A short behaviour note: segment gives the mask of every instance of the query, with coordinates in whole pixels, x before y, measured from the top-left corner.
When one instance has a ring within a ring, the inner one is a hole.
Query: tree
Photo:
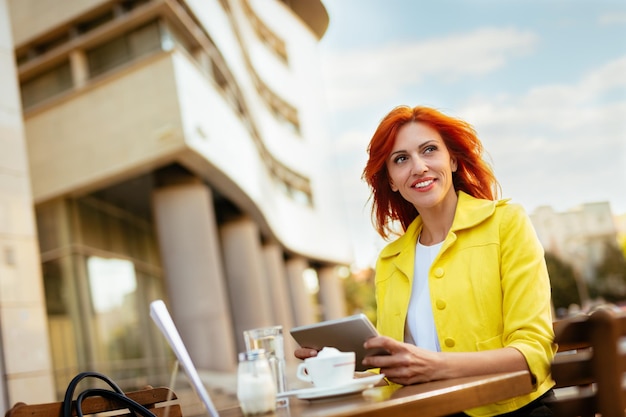
[[[601,262],[596,265],[596,278],[590,288],[593,295],[605,299],[606,301],[615,303],[626,299],[626,259],[621,249],[616,245],[611,242],[607,242],[604,247],[603,257]]]
[[[563,261],[559,257],[549,252],[545,252],[545,258],[552,289],[552,299],[555,309],[567,308],[572,304],[581,304],[581,298],[575,273],[571,265]]]
[[[364,313],[375,325],[376,321],[376,305],[374,287],[374,270],[370,268],[353,273],[343,281],[347,304],[350,314]]]

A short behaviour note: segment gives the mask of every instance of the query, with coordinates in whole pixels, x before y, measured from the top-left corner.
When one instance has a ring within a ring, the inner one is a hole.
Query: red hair
[[[411,122],[424,123],[437,131],[441,136],[451,156],[457,160],[457,171],[453,173],[453,184],[455,191],[462,191],[474,197],[492,200],[497,199],[501,188],[491,168],[483,158],[483,147],[473,127],[465,121],[448,116],[432,108],[419,106],[413,108],[406,106],[398,106],[384,117],[376,130],[368,146],[369,157],[362,176],[371,188],[373,201],[372,210],[372,221],[377,232],[385,239],[394,232],[391,223],[400,222],[403,233],[419,213],[416,208],[398,193],[392,191],[386,166],[387,160],[393,148],[398,131],[405,124]]]

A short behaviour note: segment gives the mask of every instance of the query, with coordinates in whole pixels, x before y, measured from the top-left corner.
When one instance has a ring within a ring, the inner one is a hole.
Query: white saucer
[[[278,394],[277,397],[282,398],[293,396],[300,399],[309,400],[328,398],[356,393],[372,387],[384,377],[383,373],[366,377],[352,379],[349,383],[343,385],[331,387],[310,388],[288,391]]]

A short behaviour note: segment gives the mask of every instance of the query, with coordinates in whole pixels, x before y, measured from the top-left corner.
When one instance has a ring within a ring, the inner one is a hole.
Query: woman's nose
[[[413,174],[420,175],[427,171],[428,169],[427,165],[425,163],[422,159],[418,157],[414,157],[412,160],[411,173]]]

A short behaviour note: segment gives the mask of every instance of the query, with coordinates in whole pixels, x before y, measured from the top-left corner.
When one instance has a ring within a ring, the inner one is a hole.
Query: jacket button
[[[450,348],[455,346],[455,342],[454,339],[450,338],[446,338],[444,342],[446,346]]]
[[[444,269],[440,267],[439,267],[434,270],[434,276],[437,278],[442,278],[444,275]]]
[[[442,310],[446,308],[446,302],[443,300],[439,300],[441,299],[437,300],[436,301],[436,307],[437,309]]]

